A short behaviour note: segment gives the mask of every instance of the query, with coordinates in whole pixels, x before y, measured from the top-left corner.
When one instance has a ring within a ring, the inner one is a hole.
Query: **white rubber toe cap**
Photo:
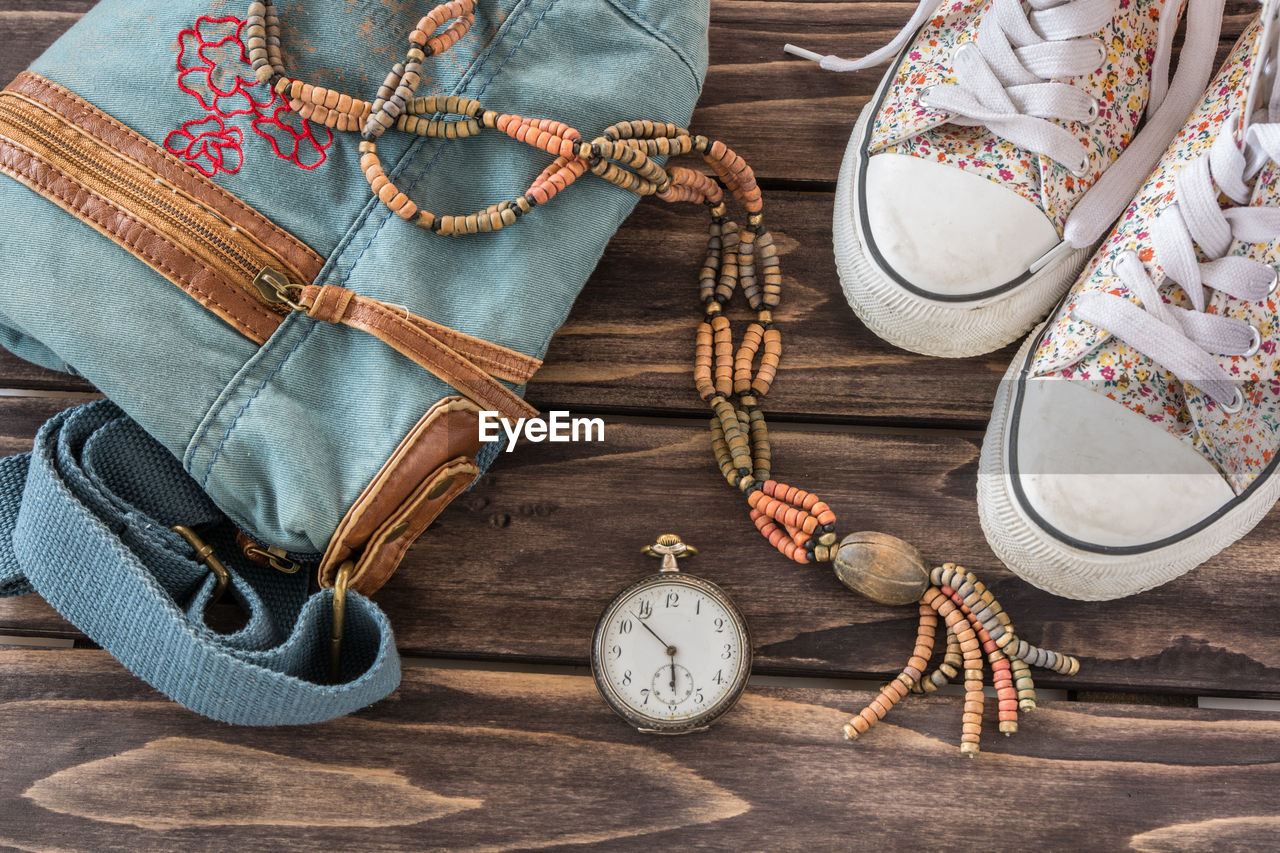
[[[1013,191],[983,177],[952,166],[908,155],[881,153],[867,159],[863,208],[871,244],[885,269],[921,292],[956,299],[1004,286],[1028,272],[1029,266],[1061,241],[1053,225],[1035,205]]]
[[[1137,548],[1186,533],[1191,528],[1211,518],[1236,497],[1227,482],[1201,454],[1159,426],[1079,382],[1054,378],[1028,379],[1016,424],[1016,469],[1009,472],[1019,484],[1024,510],[1030,509],[1060,537],[1067,537],[1088,548]]]

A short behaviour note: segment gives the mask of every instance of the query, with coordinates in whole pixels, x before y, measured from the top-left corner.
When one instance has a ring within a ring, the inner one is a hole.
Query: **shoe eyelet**
[[[1070,174],[1076,178],[1085,178],[1089,173],[1090,162],[1087,156],[1085,156],[1077,167],[1069,169]]]
[[[1241,357],[1249,358],[1257,354],[1260,349],[1262,341],[1260,331],[1256,326],[1250,325],[1252,337],[1251,345],[1246,352],[1241,353]]]
[[[1277,271],[1275,267],[1271,267],[1272,277],[1266,294],[1268,297],[1274,295],[1280,285],[1280,271]]]
[[[916,96],[916,101],[919,106],[931,109],[934,107],[929,102],[929,97],[935,87],[933,86],[928,86],[918,92]]]
[[[1097,66],[1094,72],[1101,71],[1105,64],[1107,57],[1107,50],[1105,42],[1101,39],[1095,37],[1093,40],[1097,48],[1098,54]]]
[[[1244,406],[1244,395],[1238,387],[1234,389],[1234,395],[1231,404],[1220,404],[1221,411],[1227,414],[1235,414],[1240,412]]]
[[[1140,256],[1137,252],[1131,249],[1125,249],[1117,254],[1112,260],[1099,266],[1099,270],[1103,272],[1104,274],[1114,278],[1120,278],[1121,274],[1119,270],[1120,265],[1126,263],[1136,263],[1143,268],[1143,263]]]
[[[1082,122],[1087,125],[1091,125],[1098,120],[1100,113],[1100,102],[1094,97],[1091,102],[1087,118]]]

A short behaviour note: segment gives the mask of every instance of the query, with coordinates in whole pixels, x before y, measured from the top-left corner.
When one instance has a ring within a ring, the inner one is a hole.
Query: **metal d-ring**
[[[347,560],[341,564],[336,575],[333,588],[332,610],[333,616],[330,650],[330,659],[329,680],[331,684],[337,684],[341,673],[341,647],[344,628],[345,602],[350,574],[354,566],[354,560]]]

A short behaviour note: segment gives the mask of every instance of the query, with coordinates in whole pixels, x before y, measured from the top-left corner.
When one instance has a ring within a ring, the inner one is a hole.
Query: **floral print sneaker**
[[[854,128],[839,175],[833,228],[837,268],[850,305],[871,330],[896,346],[936,356],[966,356],[992,351],[1024,333],[1058,301],[1190,112],[1209,77],[1221,21],[1222,0],[1189,0],[1188,31],[1176,76],[1168,82],[1171,49],[1182,6],[1181,0],[921,0],[916,16],[889,46],[854,63],[786,46],[832,70],[856,70],[898,56]]]
[[[993,549],[1015,573],[1050,592],[1081,599],[1107,599],[1132,594],[1170,580],[1204,561],[1249,531],[1280,497],[1277,450],[1280,445],[1280,298],[1277,293],[1280,235],[1280,94],[1276,72],[1277,6],[1269,4],[1241,38],[1208,92],[1056,312],[1024,346],[1002,383],[980,460],[979,507],[984,530]]]

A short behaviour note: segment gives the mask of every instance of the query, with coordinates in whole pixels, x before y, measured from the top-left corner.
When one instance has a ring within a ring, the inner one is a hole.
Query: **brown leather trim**
[[[0,172],[18,180],[126,249],[180,287],[200,303],[252,340],[263,344],[278,326],[282,318],[180,246],[160,235],[123,208],[60,171],[28,149],[0,136]]]
[[[541,366],[540,360],[477,337],[460,332],[416,315],[408,315],[407,320],[424,332],[432,335],[449,347],[464,355],[477,366],[493,377],[522,385],[527,384]]]
[[[185,165],[162,147],[147,139],[63,87],[35,73],[24,71],[7,88],[53,110],[118,153],[142,165],[166,181],[188,193],[202,204],[217,212],[221,217],[272,250],[295,279],[311,283],[324,265],[324,259],[309,247],[209,179]]]
[[[332,586],[337,569],[343,562],[354,557],[357,562],[351,578],[351,587],[369,595],[391,576],[407,548],[456,495],[479,475],[473,461],[481,446],[478,432],[479,406],[464,397],[456,396],[441,400],[420,419],[354,503],[338,527],[323,558],[318,575],[321,586]],[[429,496],[448,477],[456,479],[440,494]],[[386,538],[401,523],[408,523],[398,536]]]
[[[460,457],[440,467],[411,494],[408,500],[378,529],[356,563],[350,578],[350,587],[365,594],[371,594],[382,587],[399,566],[407,550],[453,500],[474,482],[480,473],[478,467],[469,459]]]
[[[369,315],[390,313],[418,334],[430,336],[462,355],[490,376],[522,385],[527,383],[541,366],[540,360],[483,339],[469,335],[410,313],[403,309],[363,297],[359,297],[351,291],[336,285],[314,286],[303,288],[300,303],[308,307],[308,314],[314,318],[333,323],[345,322],[355,309]],[[352,299],[359,300],[353,310]],[[388,313],[388,307],[397,309]],[[367,317],[363,322],[372,322]]]
[[[297,303],[307,308],[309,317],[332,323],[341,323],[372,334],[484,407],[499,412],[503,417],[513,420],[537,415],[537,410],[470,360],[472,354],[457,351],[436,335],[445,336],[456,343],[479,350],[481,359],[492,362],[496,359],[512,365],[516,356],[526,361],[537,361],[485,341],[479,348],[476,339],[410,314],[404,309],[362,296],[336,285],[309,285],[302,289]]]

